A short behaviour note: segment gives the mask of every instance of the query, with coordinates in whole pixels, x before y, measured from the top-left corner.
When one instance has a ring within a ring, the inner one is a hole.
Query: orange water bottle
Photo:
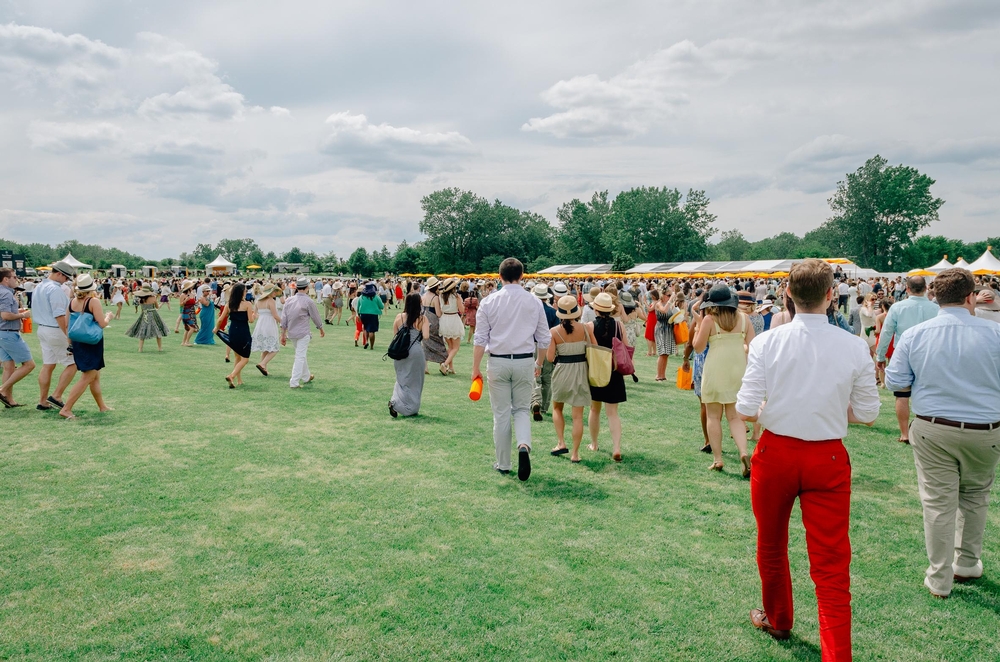
[[[481,397],[483,389],[483,381],[481,375],[472,381],[469,393],[469,398],[474,401],[478,401]]]
[[[26,317],[22,319],[22,327],[21,332],[24,334],[28,334],[32,333],[32,321],[30,317]]]

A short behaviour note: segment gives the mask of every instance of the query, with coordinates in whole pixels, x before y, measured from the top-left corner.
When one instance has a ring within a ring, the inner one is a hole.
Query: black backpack
[[[402,325],[388,346],[386,354],[383,357],[383,361],[387,357],[397,360],[402,360],[408,358],[410,349],[412,345],[419,341],[419,337],[411,343],[410,336],[411,326]]]

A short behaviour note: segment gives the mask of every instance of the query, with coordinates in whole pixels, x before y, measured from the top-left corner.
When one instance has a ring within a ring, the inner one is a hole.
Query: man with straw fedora
[[[76,269],[64,261],[58,261],[51,265],[52,270],[48,278],[42,281],[35,289],[32,306],[32,314],[43,356],[43,364],[38,379],[40,390],[40,400],[36,408],[40,410],[50,410],[56,407],[61,409],[64,405],[61,398],[76,374],[77,370],[73,355],[69,351],[68,328],[68,318],[69,298],[62,287],[76,276]],[[52,375],[57,364],[65,366],[58,380],[55,391],[49,396]]]

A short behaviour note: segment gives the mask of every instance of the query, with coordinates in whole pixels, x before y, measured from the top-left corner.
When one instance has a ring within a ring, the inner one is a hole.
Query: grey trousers
[[[512,425],[518,446],[524,445],[531,449],[531,428],[529,412],[534,382],[534,359],[504,359],[490,356],[488,360],[487,378],[494,421],[493,433],[495,446],[496,461],[495,468],[502,470],[511,470],[512,436]]]
[[[544,360],[540,376],[536,378],[532,394],[531,403],[532,409],[537,404],[542,412],[548,412],[551,402],[551,383],[554,364],[545,359]]]
[[[975,569],[979,563],[991,489],[1000,455],[1000,429],[989,431],[962,430],[915,419],[910,426],[909,437],[913,450],[923,511],[926,548],[930,564],[926,572],[926,583],[936,594],[949,595],[953,585],[953,563],[961,568]]]

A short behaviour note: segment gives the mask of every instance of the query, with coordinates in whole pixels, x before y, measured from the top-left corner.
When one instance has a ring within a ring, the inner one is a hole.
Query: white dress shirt
[[[474,344],[486,348],[491,354],[533,354],[536,348],[545,350],[552,340],[542,302],[535,296],[518,285],[505,285],[505,287],[482,300],[477,311]]]
[[[830,324],[825,314],[808,314],[798,313],[792,321],[756,336],[750,344],[747,366],[737,398],[736,410],[746,416],[754,416],[767,399],[758,421],[761,425],[775,434],[806,440],[819,441],[845,438],[848,429],[847,406],[852,405],[856,418],[862,421],[875,420],[881,407],[875,379],[875,369],[866,341]]]

